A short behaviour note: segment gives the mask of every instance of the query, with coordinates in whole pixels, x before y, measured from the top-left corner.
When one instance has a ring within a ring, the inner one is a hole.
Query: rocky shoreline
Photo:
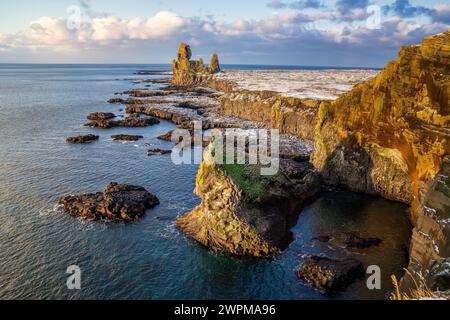
[[[221,73],[217,55],[213,55],[209,69],[202,60],[191,61],[191,48],[183,43],[173,64],[173,79],[151,79],[141,81],[158,85],[158,89],[144,88],[123,92],[129,97],[109,99],[109,103],[126,105],[125,112],[130,115],[122,120],[113,120],[113,114],[96,113],[89,116],[88,127],[99,128],[148,126],[159,123],[158,119],[170,121],[182,129],[193,129],[194,121],[201,121],[203,130],[232,128],[243,129],[280,129],[280,173],[272,177],[264,178],[254,172],[261,168],[250,165],[223,165],[208,160],[215,146],[210,140],[203,140],[203,147],[209,147],[198,173],[195,192],[201,199],[201,204],[178,218],[176,224],[181,231],[201,244],[214,250],[238,256],[266,256],[278,253],[286,248],[291,240],[290,231],[302,207],[316,199],[324,188],[343,187],[351,191],[375,195],[410,205],[414,232],[411,240],[409,271],[430,275],[430,283],[440,283],[441,287],[432,289],[449,290],[441,286],[447,281],[432,276],[430,267],[440,261],[440,266],[447,266],[449,253],[450,173],[450,120],[449,116],[450,32],[441,35],[427,38],[421,46],[401,48],[398,62],[392,62],[375,78],[367,80],[367,72],[359,81],[352,78],[352,85],[362,82],[335,100],[290,96],[271,91],[252,91]],[[311,257],[298,271],[298,276],[325,294],[344,289],[361,275],[361,267],[358,261],[330,257]],[[89,210],[78,205],[66,206],[77,215],[96,217],[103,213],[102,196],[96,203],[91,195],[68,199],[73,203],[86,201],[91,204]],[[378,245],[382,240],[370,236],[354,235],[345,239],[348,248],[362,250]],[[149,156],[169,154],[169,150],[154,148],[148,151]],[[116,217],[123,215],[119,209],[105,214]],[[404,278],[402,284],[406,289],[412,285]],[[136,218],[124,213],[125,221]],[[329,235],[324,235],[320,241],[330,241]],[[159,139],[170,140],[170,132]]]

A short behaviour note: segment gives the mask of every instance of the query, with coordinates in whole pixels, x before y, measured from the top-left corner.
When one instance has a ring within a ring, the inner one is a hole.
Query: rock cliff
[[[412,219],[415,226],[410,249],[410,266],[413,270],[426,272],[432,260],[449,256],[450,182],[449,178],[450,130],[450,31],[424,39],[423,45],[404,47],[400,48],[398,60],[388,63],[383,71],[375,78],[358,85],[350,92],[343,95],[332,103],[320,105],[315,135],[315,149],[312,159],[313,164],[322,174],[326,181],[334,185],[341,185],[355,191],[381,195],[386,198],[403,202],[412,205]]]
[[[274,176],[264,177],[259,174],[259,167],[255,165],[221,165],[214,162],[210,146],[197,176],[195,193],[202,199],[201,204],[193,210],[177,219],[177,227],[185,233],[203,245],[219,251],[235,255],[263,256],[277,253],[284,249],[291,241],[290,229],[295,221],[301,206],[315,197],[319,191],[319,183],[316,175],[307,161],[290,165],[285,162],[281,172]]]

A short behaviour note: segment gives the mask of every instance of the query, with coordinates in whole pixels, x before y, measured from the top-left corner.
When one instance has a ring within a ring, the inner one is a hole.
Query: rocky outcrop
[[[74,144],[82,144],[98,140],[99,138],[99,136],[90,134],[88,135],[84,135],[72,137],[70,137],[66,139],[67,143]]]
[[[173,73],[173,77],[172,84],[176,86],[188,86],[197,85],[203,83],[209,79],[211,75],[220,71],[219,63],[217,54],[213,54],[209,68],[206,68],[202,59],[196,60],[191,61],[192,53],[190,46],[184,43],[181,43],[178,52],[177,59],[173,61],[172,65]]]
[[[158,198],[146,190],[142,187],[115,183],[111,183],[101,192],[72,196],[67,196],[60,198],[59,202],[70,215],[92,220],[109,219],[115,220],[130,221],[138,219],[144,215],[145,211],[159,204]]]
[[[420,46],[404,47],[400,49],[398,61],[387,63],[385,68],[376,78],[358,85],[351,91],[330,104],[323,103],[320,107],[315,137],[315,148],[312,161],[328,183],[343,186],[355,191],[375,194],[412,205],[412,213],[414,228],[410,251],[410,269],[425,273],[432,261],[449,255],[449,184],[448,180],[450,145],[450,31],[442,34],[426,38]]]
[[[290,228],[292,227],[301,206],[317,196],[320,188],[317,178],[308,162],[303,162],[298,171],[297,175],[291,173],[292,180],[282,172],[274,176],[268,177],[261,176],[259,171],[260,167],[249,165],[220,165],[215,162],[211,154],[213,148],[211,144],[197,176],[195,193],[202,199],[202,203],[193,210],[177,219],[177,227],[189,236],[193,238],[203,245],[219,251],[235,255],[241,255],[262,256],[274,254],[285,248],[291,240]]]
[[[313,256],[311,257],[307,257],[298,272],[299,278],[304,280],[317,290],[324,294],[331,295],[336,293],[339,291],[344,291],[350,284],[364,276],[365,272],[363,264],[359,261],[353,258],[348,257],[339,259],[334,259],[326,257]]]
[[[132,115],[122,120],[109,120],[93,121],[84,125],[92,128],[99,128],[106,129],[116,127],[128,127],[126,128],[135,127],[145,127],[153,125],[160,123],[160,121],[153,117],[144,117],[142,118],[136,115]]]
[[[131,135],[121,134],[119,135],[115,135],[111,136],[112,140],[117,141],[138,141],[138,140],[143,138],[143,136],[139,135]]]
[[[87,116],[87,119],[90,120],[106,120],[111,119],[117,117],[112,113],[98,112],[96,113],[92,113]]]

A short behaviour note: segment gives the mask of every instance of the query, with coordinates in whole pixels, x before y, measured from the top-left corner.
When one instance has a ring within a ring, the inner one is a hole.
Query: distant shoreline
[[[222,64],[221,66],[223,70],[243,69],[254,70],[383,70],[383,68],[371,67],[355,67],[351,66],[347,67],[331,66],[313,66],[291,65],[268,65],[260,64],[262,65],[254,64]],[[154,66],[167,67],[167,69],[172,69],[171,65],[166,63],[158,64],[157,63],[151,64],[113,63],[110,64],[106,63],[102,64],[94,63],[33,63],[0,63],[0,66],[8,66],[12,67],[17,66],[43,66],[50,67],[48,66],[61,67],[79,67],[88,66],[92,67],[117,66],[117,67],[124,66]]]

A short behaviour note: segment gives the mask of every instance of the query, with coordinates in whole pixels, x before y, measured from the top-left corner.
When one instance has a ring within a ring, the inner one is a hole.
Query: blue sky
[[[97,0],[16,0],[11,3],[4,1],[0,2],[0,62],[113,63],[168,63],[174,55],[179,41],[190,42],[195,56],[207,59],[214,50],[218,52],[223,63],[310,65],[382,67],[386,62],[395,58],[400,45],[420,43],[423,37],[450,29],[450,1],[446,0],[378,0],[232,0],[222,1],[200,0],[186,1],[176,0],[156,1],[132,0],[125,1]],[[366,11],[375,5],[378,11]]]

